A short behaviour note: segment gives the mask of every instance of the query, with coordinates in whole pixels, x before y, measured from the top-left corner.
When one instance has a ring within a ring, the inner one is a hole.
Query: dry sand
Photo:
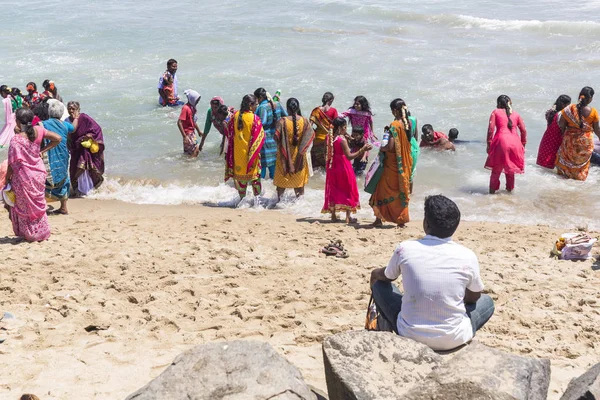
[[[411,222],[406,229],[366,229],[367,221],[359,228],[291,216],[279,211],[264,211],[221,209],[198,206],[146,206],[104,201],[70,200],[71,215],[51,217],[53,235],[46,243],[16,243],[5,211],[0,211],[0,310],[12,312],[18,318],[11,331],[0,332],[8,340],[0,345],[0,399],[16,399],[24,392],[36,393],[42,400],[73,398],[100,399],[121,399],[159,374],[177,354],[193,346],[215,340],[244,339],[267,341],[301,370],[308,382],[318,388],[326,390],[320,344],[325,336],[345,330],[362,328],[369,295],[368,279],[371,268],[386,265],[397,241],[422,236],[421,221]],[[600,270],[600,263],[559,261],[547,258],[553,242],[562,231],[542,226],[526,226],[463,222],[454,239],[477,252],[486,289],[496,302],[496,313],[475,339],[485,344],[511,353],[552,359],[552,381],[549,399],[558,399],[570,380],[600,360]],[[351,256],[347,259],[328,258],[317,251],[332,238],[342,239]],[[88,332],[84,329],[92,324],[104,330]]]

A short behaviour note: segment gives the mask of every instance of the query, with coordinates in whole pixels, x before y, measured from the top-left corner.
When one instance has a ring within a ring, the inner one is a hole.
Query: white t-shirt
[[[405,241],[398,245],[385,271],[387,279],[395,280],[402,274],[404,292],[402,300],[402,307],[397,320],[397,328],[400,335],[427,345],[435,350],[449,350],[468,342],[473,336],[470,320],[466,313],[464,298],[466,288],[474,292],[482,291],[484,286],[481,280],[477,257],[472,251],[448,238],[443,239],[429,235],[419,240]]]

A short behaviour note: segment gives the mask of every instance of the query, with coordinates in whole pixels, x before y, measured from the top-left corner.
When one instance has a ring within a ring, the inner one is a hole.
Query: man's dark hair
[[[424,124],[422,127],[422,133],[427,133],[434,130],[431,124]]]
[[[167,62],[167,67],[171,66],[176,63],[178,62],[174,59],[169,59]]]
[[[434,195],[426,197],[424,206],[425,216],[428,227],[428,234],[441,238],[447,238],[452,236],[458,227],[461,215],[457,205],[450,199],[442,195]]]
[[[448,135],[450,139],[456,139],[458,137],[459,133],[458,129],[454,128],[451,128],[449,131]]]

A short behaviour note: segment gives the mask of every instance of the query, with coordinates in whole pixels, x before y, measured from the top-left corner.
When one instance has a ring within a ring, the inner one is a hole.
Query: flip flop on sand
[[[323,247],[320,251],[320,252],[325,254],[328,256],[332,256],[337,255],[339,250],[336,248],[332,247],[328,245],[328,246]]]

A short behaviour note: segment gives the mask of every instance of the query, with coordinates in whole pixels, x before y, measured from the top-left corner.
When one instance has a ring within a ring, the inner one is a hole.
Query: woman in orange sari
[[[380,159],[383,158],[383,172],[369,201],[370,205],[373,209],[376,219],[373,226],[381,226],[385,220],[395,223],[402,228],[409,220],[409,210],[410,180],[413,160],[411,154],[411,145],[409,136],[411,131],[411,124],[407,115],[407,107],[403,99],[397,98],[391,102],[390,107],[395,119],[389,126],[390,138],[388,144],[380,149]]]
[[[563,138],[562,143],[557,154],[556,165],[558,174],[567,178],[585,181],[588,175],[591,157],[594,150],[593,132],[600,138],[599,116],[596,109],[589,107],[594,95],[594,90],[590,87],[584,87],[581,91],[579,96],[578,103],[564,108],[561,112],[561,117],[559,121],[559,126],[563,134]]]
[[[325,92],[322,98],[323,105],[314,109],[311,113],[310,120],[314,126],[315,133],[315,137],[311,151],[311,159],[313,168],[325,167],[326,163],[326,141],[327,135],[331,132],[333,127],[332,124],[333,120],[338,117],[338,113],[336,109],[332,107],[334,96],[331,92]]]

